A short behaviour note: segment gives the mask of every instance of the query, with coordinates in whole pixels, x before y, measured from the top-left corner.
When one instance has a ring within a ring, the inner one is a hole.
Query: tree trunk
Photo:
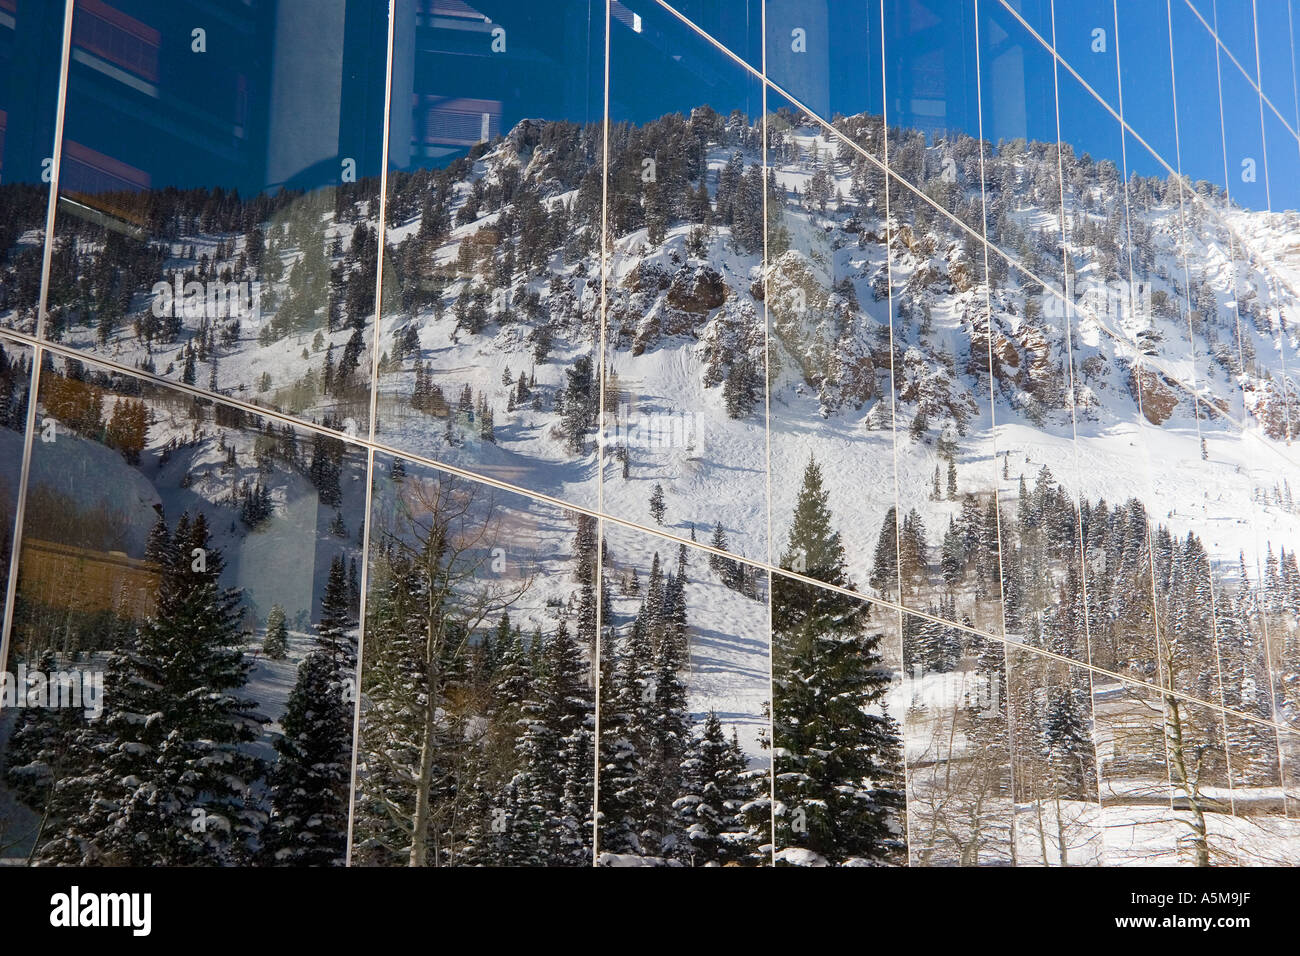
[[[1064,867],[1069,865],[1065,823],[1062,815],[1060,798],[1058,795],[1055,800],[1057,821],[1058,841],[1058,849],[1060,866]]]
[[[427,838],[431,799],[431,782],[434,758],[435,718],[435,698],[430,694],[423,717],[419,769],[415,783],[415,801],[412,841],[409,866],[427,866]]]
[[[441,684],[438,665],[440,659],[437,623],[433,614],[434,590],[429,588],[430,613],[426,621],[425,659],[426,677],[426,700],[422,721],[419,769],[415,783],[415,801],[410,866],[428,866],[428,831],[432,799],[431,784],[435,755],[436,725],[438,703],[441,698]]]
[[[1037,816],[1037,824],[1040,846],[1040,850],[1044,866],[1050,865],[1048,852],[1045,835],[1045,828],[1043,816],[1042,800],[1035,800],[1034,804]]]
[[[1166,703],[1170,759],[1176,774],[1176,781],[1186,797],[1193,816],[1192,828],[1194,835],[1193,841],[1196,867],[1206,867],[1210,866],[1207,827],[1196,786],[1189,780],[1183,743],[1183,723],[1181,718],[1180,703],[1177,698],[1166,696]]]

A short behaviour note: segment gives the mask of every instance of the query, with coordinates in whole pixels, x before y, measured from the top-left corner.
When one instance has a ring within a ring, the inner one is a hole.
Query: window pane
[[[1252,83],[1238,68],[1222,56],[1220,62],[1220,85],[1223,102],[1223,117],[1225,152],[1228,175],[1228,192],[1234,204],[1240,207],[1253,210],[1269,209],[1266,177],[1260,175],[1261,159],[1264,149],[1259,95]]]
[[[227,15],[190,13],[158,0],[80,0],[74,19],[47,335],[50,339],[132,368],[306,418],[354,435],[367,433],[370,410],[370,339],[373,328],[383,98],[386,69],[387,4],[379,0],[288,0],[277,5],[239,6]]]
[[[906,614],[902,621],[904,658],[913,664],[904,674],[900,706],[904,708],[908,791],[910,863],[914,866],[997,866],[1015,864],[1015,820],[1005,648],[1001,642],[939,626],[928,620]],[[923,649],[942,648],[941,662],[925,667]]]
[[[921,191],[940,208],[979,234],[982,220],[979,209],[979,89],[974,5],[942,5],[920,0],[889,0],[884,6],[885,41],[889,67],[886,73],[889,166],[897,175]],[[910,209],[917,199],[900,189],[890,199],[901,211]],[[939,216],[941,229],[960,241],[964,234]],[[934,213],[926,209],[924,216],[936,218]]]
[[[768,326],[767,392],[771,486],[772,553],[779,565],[797,571],[812,558],[785,548],[797,497],[811,467],[816,469],[845,521],[848,578],[877,595],[897,595],[897,563],[895,557],[894,413],[888,239],[883,176],[869,157],[769,93],[768,135],[769,181],[766,278],[761,289]]]
[[[328,433],[304,431],[138,379],[46,353],[23,532],[11,660],[48,676],[60,673],[82,706],[24,710],[7,746],[8,781],[23,805],[46,822],[35,831],[34,861],[48,864],[153,865],[342,865],[346,844],[355,698],[360,545],[364,530],[366,485],[363,455]]]
[[[603,493],[608,513],[754,559],[768,555],[765,423],[762,390],[765,365],[761,273],[764,249],[763,102],[761,81],[651,3],[632,3],[643,15],[640,33],[611,23],[610,118],[607,237],[610,254],[606,293],[603,426],[607,439]],[[643,82],[649,72],[659,78],[654,85]]]
[[[48,208],[48,185],[52,172],[55,120],[63,30],[62,4],[39,4],[34,0],[0,5],[0,211],[0,277],[4,286],[0,296],[0,325],[30,333],[35,331],[40,288],[44,233]]]
[[[1223,740],[1222,714],[1172,696],[1162,696],[1148,688],[1107,679],[1094,682],[1094,702],[1104,824],[1106,828],[1106,863],[1113,866],[1225,864],[1223,855],[1232,838],[1231,804],[1227,785],[1227,754]]]
[[[0,441],[5,445],[0,457],[4,464],[0,469],[0,583],[7,588],[10,562],[14,543],[14,520],[20,488],[21,468],[31,375],[32,351],[23,344],[0,338]]]
[[[826,0],[767,0],[765,6],[767,79],[825,121],[836,121],[839,117],[876,116],[882,115],[882,74],[881,11],[879,2],[845,3]]]
[[[770,866],[772,862],[771,685],[767,574],[747,565],[613,525],[606,527],[603,589],[606,601],[601,658],[600,820],[597,865]]]
[[[1056,68],[1054,58],[1021,24],[997,3],[980,4],[979,49],[983,136],[993,151],[985,166],[985,214],[987,239],[1009,256],[1018,257],[1051,289],[1065,289],[1061,248],[1060,198],[1061,184],[1057,148]]]
[[[1119,106],[1118,67],[1120,50],[1116,21],[1115,0],[1070,0],[1070,2],[1054,2],[1055,47],[1058,54],[1105,102],[1118,112]]]
[[[1170,0],[1170,8],[1179,147],[1179,171],[1201,190],[1200,181],[1204,180],[1221,191],[1227,183],[1228,170],[1225,166],[1220,108],[1231,106],[1220,99],[1219,60],[1214,38],[1183,0]]]
[[[670,5],[684,17],[733,54],[745,60],[756,70],[762,70],[763,0],[677,0]],[[643,7],[613,0],[611,7],[611,18],[627,22],[634,28],[644,28],[647,13]],[[774,4],[769,0],[767,13],[770,35]],[[852,16],[856,14],[856,9],[844,9],[836,14]]]
[[[1173,63],[1170,54],[1169,8],[1165,2],[1135,3],[1115,2],[1115,9],[1124,122],[1134,130],[1169,168],[1178,169],[1178,149],[1175,107]],[[1129,169],[1149,176],[1166,174],[1160,163],[1144,149],[1129,158]]]
[[[1106,837],[1099,798],[1092,704],[1092,681],[1088,671],[1018,648],[1008,648],[1008,689],[1012,728],[1016,814],[1017,866],[1104,866]],[[1045,645],[1051,651],[1070,639],[1067,627],[1053,627]]]
[[[1297,114],[1297,102],[1294,51],[1295,26],[1292,0],[1277,0],[1277,2],[1255,4],[1255,13],[1259,51],[1260,85],[1264,96],[1284,122],[1294,131],[1300,129],[1300,118]]]
[[[602,3],[574,0],[544,9],[524,1],[494,5],[492,17],[464,4],[400,5],[395,33],[377,437],[393,446],[591,508],[597,504],[598,351],[602,273],[600,252],[605,11]],[[631,30],[617,19],[612,26],[621,34]]]
[[[591,866],[595,766],[596,520],[385,455],[376,457],[371,533],[352,863],[364,866]]]
[[[1197,5],[1214,28],[1220,42],[1252,82],[1257,80],[1257,66],[1254,9],[1258,3],[1238,3],[1231,0],[1215,0],[1211,3],[1197,0]],[[1208,5],[1213,7],[1212,15],[1204,10]]]

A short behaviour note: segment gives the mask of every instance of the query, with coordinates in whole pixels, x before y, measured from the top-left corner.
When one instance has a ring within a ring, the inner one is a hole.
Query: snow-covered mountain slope
[[[932,560],[968,493],[1015,511],[1022,476],[1031,486],[1044,467],[1073,499],[1118,504],[1134,497],[1174,533],[1196,532],[1224,577],[1262,567],[1266,550],[1300,541],[1289,485],[1300,406],[1294,399],[1295,338],[1285,316],[1294,308],[1295,256],[1288,217],[1236,209],[1210,186],[1122,177],[1112,164],[1033,142],[982,146],[967,136],[938,141],[891,129],[891,163],[918,191],[886,180],[865,155],[879,155],[884,131],[878,116],[840,118],[837,136],[787,111],[765,125],[703,108],[643,125],[611,128],[607,190],[599,128],[529,120],[442,170],[390,175],[375,427],[381,442],[614,516],[724,545],[743,558],[781,563],[800,478],[810,457],[821,464],[855,585],[866,594],[887,512],[918,513]],[[261,281],[261,312],[255,320],[183,316],[169,328],[140,321],[151,304],[140,279],[121,316],[55,296],[64,343],[352,429],[367,425],[369,364],[353,342],[375,329],[365,301],[372,274],[377,208],[370,186],[329,197],[280,197],[254,218],[234,206],[205,216],[232,228],[197,229],[193,210],[157,210],[175,228],[133,275]],[[130,267],[89,228],[66,235],[85,265],[99,257],[121,273]],[[246,548],[251,588],[278,552],[272,535]],[[933,489],[952,459],[956,494]],[[989,256],[960,221],[994,242]],[[55,268],[76,273],[79,262],[64,254]],[[649,509],[657,487],[665,504],[659,519]]]
[[[761,159],[744,129],[724,126],[704,152],[699,180],[709,191],[711,225],[689,220],[694,184],[672,183],[687,197],[656,223],[650,188],[614,199],[647,208],[612,218],[605,329],[607,440],[602,499],[608,513],[648,523],[647,502],[656,483],[665,489],[667,529],[723,525],[731,547],[745,557],[779,559],[798,476],[810,454],[825,462],[837,509],[843,514],[855,580],[866,580],[874,537],[889,506],[917,507],[931,528],[945,523],[952,506],[928,501],[938,442],[955,442],[961,491],[993,492],[1008,457],[1005,497],[1044,465],[1074,494],[1113,501],[1136,495],[1178,529],[1204,531],[1225,569],[1253,547],[1254,501],[1290,467],[1282,368],[1293,346],[1282,319],[1292,297],[1233,237],[1255,219],[1211,197],[1181,201],[1174,186],[1136,179],[1126,188],[1107,177],[1106,165],[1070,158],[1065,203],[1071,254],[1068,300],[1042,291],[1053,279],[990,262],[993,284],[982,282],[982,254],[956,226],[912,197],[887,223],[862,158],[811,126],[790,128],[769,173],[767,272],[760,243],[748,240],[737,173]],[[445,395],[468,386],[494,409],[494,443],[449,445],[425,415],[380,428],[386,439],[589,506],[594,500],[594,444],[565,448],[562,417],[546,408],[566,388],[565,367],[598,345],[599,258],[557,248],[540,271],[513,275],[508,302],[474,334],[455,318],[459,302],[495,285],[486,265],[442,273],[442,308],[398,315],[385,326],[380,348],[391,358],[410,329]],[[517,132],[467,167],[457,190],[481,193],[505,177],[536,189],[556,220],[573,223],[577,191],[556,187],[545,158]],[[1018,183],[1055,156],[1005,149],[998,162],[1006,196],[987,199],[1001,246],[1056,249],[1056,214],[1026,202]],[[437,245],[436,261],[446,267],[473,240],[512,257],[530,238],[498,226],[520,210],[509,202],[471,221],[453,201],[457,222]],[[381,379],[381,416],[414,393],[414,359]],[[543,405],[507,409],[506,370],[536,374]],[[742,356],[752,363],[737,388],[742,414],[728,415],[727,384]],[[942,169],[947,152],[962,156],[968,142],[931,147],[923,168]],[[1268,512],[1269,535],[1295,540],[1288,518]],[[539,329],[556,345],[543,365],[534,360]],[[767,541],[767,466],[770,455],[773,542]],[[417,244],[418,217],[390,235]],[[764,342],[770,342],[771,388],[761,382]],[[966,187],[967,202],[979,200],[978,181]],[[764,432],[764,399],[770,408],[771,434]]]

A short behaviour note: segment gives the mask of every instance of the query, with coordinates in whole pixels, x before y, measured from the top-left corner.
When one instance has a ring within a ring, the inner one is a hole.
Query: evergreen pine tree
[[[694,866],[721,865],[736,862],[748,862],[758,836],[747,824],[744,811],[756,796],[752,779],[747,773],[747,762],[734,734],[729,741],[724,734],[721,722],[715,711],[710,710],[698,732],[692,735],[689,750],[682,764],[682,795],[673,803],[684,829],[685,842],[680,855]],[[767,775],[762,775],[764,785]]]
[[[649,508],[651,516],[653,517],[657,524],[662,525],[666,512],[666,507],[662,485],[656,483],[652,492],[649,503]]]
[[[965,565],[965,558],[963,546],[963,537],[954,519],[950,517],[950,521],[941,546],[940,569],[945,584],[952,589],[961,579]]]
[[[544,650],[540,668],[533,674],[531,691],[521,705],[521,731],[516,748],[521,769],[511,783],[518,796],[518,814],[511,824],[510,841],[512,862],[524,865],[590,865],[589,829],[585,827],[590,810],[581,805],[592,797],[585,781],[590,778],[594,709],[579,645],[570,637],[567,627],[562,622]]]
[[[872,587],[885,596],[897,590],[898,574],[898,549],[899,545],[895,507],[889,507],[877,540],[869,582]]]
[[[264,655],[273,660],[282,660],[287,656],[288,646],[285,611],[281,605],[275,603],[270,610],[267,617],[266,634],[262,648]]]
[[[150,534],[153,557],[164,556],[155,611],[123,649],[110,655],[105,672],[105,710],[98,727],[87,730],[73,746],[87,746],[86,772],[50,794],[50,815],[57,822],[34,856],[43,863],[166,865],[220,864],[241,861],[262,817],[246,793],[263,772],[262,761],[246,752],[260,722],[252,701],[239,696],[252,664],[244,656],[239,625],[239,593],[219,584],[224,561],[219,550],[211,547],[205,518],[184,514],[164,550],[161,534]]]
[[[832,865],[854,861],[897,862],[904,851],[898,836],[904,808],[901,771],[901,739],[895,722],[883,711],[883,698],[890,681],[878,650],[881,634],[867,634],[868,603],[778,574],[772,580],[774,707],[778,856],[797,847]],[[819,467],[810,459],[781,566],[788,567],[801,555],[809,577],[838,587],[850,588],[843,545],[833,523]],[[805,855],[785,853],[786,861],[807,861]]]
[[[325,590],[322,598],[320,621],[318,625],[318,640],[322,648],[331,655],[341,660],[352,653],[352,643],[348,633],[351,625],[351,600],[342,556],[336,556],[331,562]]]
[[[343,866],[345,859],[352,749],[353,697],[349,690],[351,657],[337,655],[322,620],[320,646],[311,652],[299,667],[297,679],[282,720],[283,733],[275,743],[278,759],[269,777],[271,792],[271,814],[263,833],[261,851],[265,861],[279,865]]]

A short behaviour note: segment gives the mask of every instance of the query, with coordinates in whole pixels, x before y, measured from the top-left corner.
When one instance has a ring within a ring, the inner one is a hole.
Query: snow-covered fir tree
[[[869,605],[857,598],[780,575],[772,583],[774,701],[773,705],[778,861],[794,864],[842,864],[860,860],[877,863],[899,862],[903,851],[902,742],[898,726],[882,705],[890,678],[878,647],[883,636],[871,632]],[[786,569],[801,563],[804,575],[839,588],[853,589],[845,569],[845,555],[818,464],[811,459],[806,468],[793,522],[781,561]]]

